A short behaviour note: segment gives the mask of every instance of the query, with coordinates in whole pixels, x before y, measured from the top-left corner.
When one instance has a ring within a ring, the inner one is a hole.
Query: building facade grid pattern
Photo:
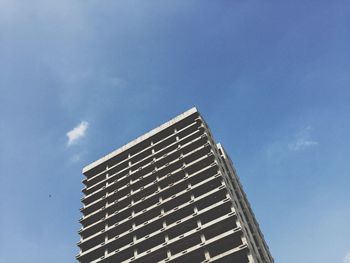
[[[82,226],[79,232],[81,238],[78,244],[80,252],[77,256],[78,262],[187,262],[191,260],[198,262],[251,262],[264,263],[273,261],[251,208],[231,162],[223,147],[215,142],[207,125],[197,110],[193,108],[119,150],[86,167],[83,171],[85,176],[81,211],[83,215],[80,221]]]

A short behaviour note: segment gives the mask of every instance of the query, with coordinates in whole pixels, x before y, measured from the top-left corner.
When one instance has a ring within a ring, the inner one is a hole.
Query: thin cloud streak
[[[291,151],[300,151],[311,147],[316,146],[319,144],[318,142],[311,139],[311,128],[312,127],[308,126],[302,130],[295,136],[296,138],[295,140],[289,143],[288,144],[288,149]]]
[[[283,160],[289,157],[291,153],[296,153],[301,152],[305,150],[319,145],[319,142],[311,138],[311,130],[312,130],[311,126],[307,126],[302,129],[294,135],[288,135],[287,138],[275,141],[267,144],[264,149],[267,158],[275,163],[281,162]]]
[[[343,261],[343,263],[350,263],[350,252],[348,252],[345,257]]]
[[[81,123],[71,130],[66,133],[66,135],[68,138],[67,146],[71,146],[73,144],[77,143],[78,140],[85,136],[87,128],[88,128],[89,124],[88,122],[84,121],[81,122]]]
[[[293,151],[297,151],[305,149],[309,147],[316,146],[318,145],[318,142],[309,140],[306,140],[302,138],[294,142],[288,144],[288,146],[289,150]]]
[[[81,159],[81,155],[80,154],[76,154],[72,156],[74,157],[71,158],[71,162],[76,163],[74,162],[79,162]]]

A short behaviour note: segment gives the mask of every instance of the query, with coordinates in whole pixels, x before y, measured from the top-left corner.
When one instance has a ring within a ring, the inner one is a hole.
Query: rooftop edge
[[[193,114],[194,113],[198,112],[197,108],[196,107],[192,107],[192,108],[182,113],[161,125],[140,136],[126,144],[118,148],[110,153],[91,163],[85,166],[82,171],[83,174],[92,169],[96,167],[106,161],[116,156],[124,151],[149,138],[159,132],[167,128],[177,122]]]

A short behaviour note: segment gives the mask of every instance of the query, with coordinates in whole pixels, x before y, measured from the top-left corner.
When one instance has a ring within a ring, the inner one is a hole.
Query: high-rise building
[[[79,231],[81,238],[78,244],[80,252],[77,256],[78,262],[99,262],[103,263],[132,262],[195,262],[272,263],[273,259],[266,244],[231,161],[221,144],[216,144],[207,125],[195,107],[171,120],[87,166],[82,170],[85,176],[81,211],[83,215],[79,222],[83,225]]]

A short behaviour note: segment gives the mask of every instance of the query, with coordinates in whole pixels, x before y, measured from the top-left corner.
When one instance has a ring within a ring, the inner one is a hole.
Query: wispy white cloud
[[[269,143],[265,145],[264,150],[267,158],[275,163],[277,163],[287,158],[288,158],[289,154],[293,153],[300,152],[309,148],[314,147],[319,145],[319,142],[311,138],[311,134],[312,128],[311,126],[307,126],[295,134],[293,135],[288,135],[283,139],[277,140]]]
[[[294,140],[288,143],[288,149],[292,151],[300,151],[310,147],[317,146],[319,143],[316,141],[311,139],[311,128],[312,127],[308,126],[302,130],[298,133],[296,135]]]
[[[84,121],[82,121],[82,122],[71,130],[66,133],[66,135],[68,138],[68,140],[67,145],[69,146],[75,143],[81,138],[85,136],[87,128],[88,128],[89,124],[88,122]]]
[[[297,151],[302,150],[309,147],[318,145],[318,142],[316,141],[308,140],[301,138],[294,142],[288,144],[288,148],[293,151]]]
[[[84,160],[85,156],[86,156],[87,152],[86,150],[81,150],[83,151],[79,150],[81,151],[76,152],[73,154],[72,154],[68,160],[70,164],[75,164],[79,163]]]
[[[350,252],[348,252],[345,256],[343,260],[343,263],[350,263]]]
[[[79,162],[81,159],[81,155],[80,154],[76,154],[72,156],[71,161],[71,162],[76,163],[74,162]]]

